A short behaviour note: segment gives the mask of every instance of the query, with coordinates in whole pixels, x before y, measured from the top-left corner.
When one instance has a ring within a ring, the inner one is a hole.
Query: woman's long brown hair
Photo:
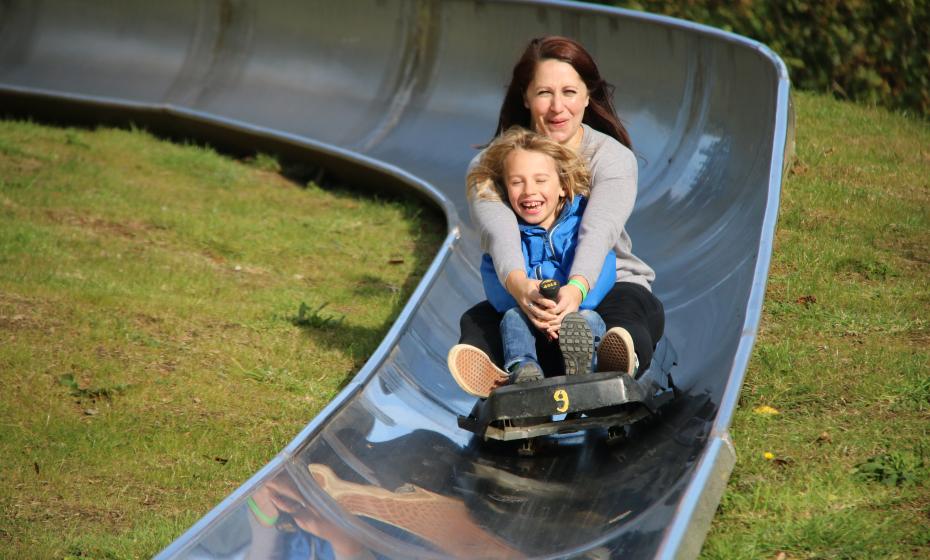
[[[627,147],[633,149],[629,134],[618,118],[613,102],[614,87],[603,79],[593,58],[579,43],[570,38],[558,36],[546,36],[531,40],[521,57],[513,68],[512,77],[500,110],[498,125],[494,135],[496,137],[514,125],[531,128],[530,111],[524,104],[525,93],[534,76],[537,65],[542,61],[549,59],[558,60],[569,64],[576,70],[588,89],[590,102],[584,113],[583,122],[597,130],[611,136]]]

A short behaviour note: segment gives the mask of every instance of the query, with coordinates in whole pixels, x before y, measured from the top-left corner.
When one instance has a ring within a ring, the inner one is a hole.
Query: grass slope
[[[277,163],[267,156],[239,163],[200,147],[165,143],[139,131],[56,129],[20,122],[0,122],[0,421],[0,558],[146,558],[161,549],[268,461],[340,390],[378,345],[435,254],[445,230],[440,220],[424,215],[418,203],[380,200],[290,183],[275,172]]]
[[[826,97],[797,93],[797,158],[784,186],[774,253],[765,302],[762,325],[732,428],[738,461],[701,556],[706,559],[891,558],[930,558],[930,292],[930,125],[881,110],[837,102]]]

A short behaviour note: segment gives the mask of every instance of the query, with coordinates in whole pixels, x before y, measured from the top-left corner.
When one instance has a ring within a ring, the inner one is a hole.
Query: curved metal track
[[[757,329],[772,246],[786,146],[792,136],[789,84],[784,64],[764,46],[714,29],[633,12],[559,2],[392,0],[319,1],[179,0],[162,1],[0,0],[0,104],[5,112],[95,122],[137,122],[165,132],[202,138],[236,149],[268,149],[317,162],[345,180],[417,191],[445,212],[449,235],[420,285],[381,346],[345,390],[270,463],[160,554],[161,558],[297,557],[353,541],[385,557],[691,557],[697,554],[736,457],[727,433]],[[616,89],[616,106],[630,129],[641,166],[639,200],[628,226],[637,252],[658,272],[654,290],[667,306],[667,341],[679,354],[673,375],[685,394],[658,422],[637,431],[626,445],[607,449],[597,437],[563,437],[553,451],[529,460],[474,442],[455,422],[473,403],[446,374],[445,353],[458,337],[458,315],[483,296],[477,270],[479,249],[464,208],[463,173],[475,145],[488,140],[511,65],[530,37],[553,33],[574,36],[589,48]],[[274,489],[299,491],[296,513],[268,529],[249,513],[247,498]]]

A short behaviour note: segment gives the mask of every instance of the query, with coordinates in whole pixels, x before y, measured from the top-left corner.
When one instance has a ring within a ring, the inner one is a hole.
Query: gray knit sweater
[[[587,160],[592,177],[591,195],[581,223],[578,246],[570,275],[582,275],[591,285],[598,278],[607,250],[613,249],[617,258],[617,281],[637,283],[649,289],[656,275],[650,267],[632,253],[632,242],[624,227],[633,209],[636,197],[638,171],[636,159],[632,151],[611,137],[583,124],[584,131],[579,153]],[[498,277],[503,285],[511,271],[525,269],[516,215],[506,201],[469,200],[471,216],[481,235],[481,248],[491,255]],[[478,163],[481,153],[472,160],[469,169]]]

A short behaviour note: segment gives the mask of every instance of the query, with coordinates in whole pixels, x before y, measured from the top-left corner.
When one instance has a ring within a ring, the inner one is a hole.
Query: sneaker
[[[509,376],[492,362],[486,353],[473,346],[465,344],[459,344],[452,347],[448,354],[447,361],[449,369],[454,379],[463,390],[471,395],[481,398],[487,398],[491,391],[508,382]]]
[[[589,324],[580,313],[574,312],[568,314],[563,320],[559,332],[559,345],[562,355],[565,375],[576,375],[590,372],[593,355],[594,338]]]
[[[612,327],[605,335],[601,341],[597,352],[598,356],[597,365],[598,371],[616,371],[633,375],[638,364],[638,360],[635,353],[632,338],[628,331],[621,327]]]
[[[527,361],[521,363],[514,368],[512,374],[513,383],[525,383],[543,380],[544,376],[542,369],[536,362],[531,361]]]

